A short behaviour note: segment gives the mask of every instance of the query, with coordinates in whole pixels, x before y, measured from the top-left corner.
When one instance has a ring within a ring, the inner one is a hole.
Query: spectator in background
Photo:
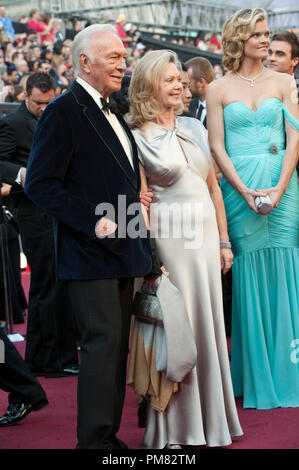
[[[32,60],[28,61],[29,71],[29,73],[34,73],[38,71],[38,65],[40,62],[40,60],[36,59],[34,60]]]
[[[38,64],[37,71],[48,73],[50,72],[51,68],[51,64],[46,60],[41,60],[43,61],[39,61]]]
[[[127,62],[127,66],[126,75],[131,75],[135,67],[137,62],[136,58],[132,57],[128,57],[126,61]]]
[[[190,104],[192,97],[192,95],[190,87],[190,81],[188,73],[188,66],[183,63],[181,64],[182,68],[182,100],[184,107],[183,116],[188,116],[192,117],[192,115],[189,110]]]
[[[205,35],[203,33],[199,33],[199,34],[195,42],[195,46],[201,50],[207,51],[208,47],[207,43],[205,39]]]
[[[53,52],[51,64],[54,69],[60,64],[64,62],[64,58],[61,52],[62,48],[62,44],[59,42],[55,42],[53,48]]]
[[[289,74],[294,76],[296,68],[299,62],[299,41],[298,37],[295,33],[287,31],[280,31],[273,35],[272,40],[268,54],[267,64],[269,68],[278,72],[285,73]],[[296,167],[298,176],[299,174],[299,161]],[[299,96],[299,92],[297,91],[296,100]],[[297,87],[298,90],[299,85],[297,80]]]
[[[217,49],[219,52],[221,49],[221,45],[218,38],[218,34],[217,32],[213,32],[209,41],[209,45],[215,46],[216,47],[212,49]]]
[[[53,55],[53,49],[51,48],[46,48],[48,49],[43,49],[40,57],[41,60],[49,60],[47,61],[51,62]]]
[[[29,20],[27,15],[22,15],[19,20],[20,23],[24,24],[28,24]]]
[[[41,42],[44,43],[44,41],[50,41],[53,43],[55,38],[54,37],[55,33],[54,26],[54,22],[51,14],[47,12],[48,13],[44,13],[41,17],[41,22],[40,20],[39,25],[45,29],[43,30],[48,32],[47,33],[41,35]]]
[[[62,23],[60,19],[56,19],[54,22],[54,30],[55,34],[54,39],[56,41],[63,41],[64,39],[64,35],[62,31]]]
[[[12,22],[10,18],[6,16],[6,9],[4,5],[0,5],[0,30],[4,31],[4,32],[10,39],[14,39],[15,33],[14,28]]]
[[[134,40],[129,36],[128,36],[124,28],[125,28],[126,22],[127,24],[126,17],[123,15],[119,15],[119,16],[116,21],[116,25],[115,28],[117,32],[117,34],[122,41],[125,48],[128,47],[129,43],[130,43]]]
[[[13,67],[9,68],[8,68],[7,72],[3,74],[3,78],[2,76],[5,85],[11,85],[13,86],[18,83],[19,79],[19,77],[18,73],[15,68],[11,68]]]
[[[12,87],[5,99],[5,102],[14,102],[21,103],[25,98],[25,92],[23,87],[19,85],[15,85],[17,86]]]
[[[32,44],[30,47],[30,54],[31,60],[40,59],[41,53],[42,51],[40,47],[36,44]]]
[[[27,26],[27,31],[33,31],[39,38],[40,43],[43,43],[44,40],[49,40],[53,42],[55,33],[54,26],[56,20],[52,18],[49,13],[45,13],[41,20],[39,9],[33,9],[30,13],[30,20]]]
[[[14,51],[11,56],[11,61],[14,66],[15,66],[16,62],[20,59],[24,58],[24,54],[22,52],[15,50]]]
[[[67,70],[65,64],[63,63],[59,65],[58,65],[56,69],[56,75],[54,76],[54,80],[57,85],[60,86],[67,86],[70,84],[65,76],[66,70]]]
[[[24,59],[19,59],[15,64],[16,70],[18,74],[19,78],[18,82],[20,81],[22,77],[28,73],[29,69],[27,61]]]
[[[122,79],[121,88],[119,91],[113,92],[109,97],[117,103],[118,110],[124,117],[129,111],[130,105],[128,97],[128,91],[130,83],[131,77],[130,75],[124,75]]]
[[[28,29],[27,27],[27,40],[30,46],[31,45],[34,43],[37,43],[38,39],[38,37],[35,30],[33,29]]]
[[[83,28],[82,22],[78,19],[75,19],[73,23],[73,29],[67,29],[66,32],[66,39],[68,39],[73,40],[77,33],[81,31]]]
[[[206,117],[206,94],[208,86],[214,79],[214,73],[213,68],[210,62],[206,59],[202,57],[195,57],[189,60],[185,63],[188,67],[188,73],[190,80],[190,86],[193,98],[191,102],[189,110],[191,114],[195,117],[200,120],[205,127],[207,126]]]
[[[4,52],[2,48],[0,48],[0,66],[3,65],[5,65],[4,56]]]
[[[273,35],[269,51],[268,52],[267,66],[271,69],[280,72],[289,74],[294,75],[295,70],[299,62],[299,39],[297,35],[293,32],[287,31],[280,31]]]
[[[66,67],[66,69],[69,69],[71,65],[72,61],[71,54],[72,41],[68,40],[65,40],[62,45],[61,49],[61,53],[63,58],[63,61]]]
[[[46,34],[47,30],[48,30],[48,26],[47,26],[41,22],[40,13],[38,9],[35,9],[31,10],[29,15],[30,19],[27,28],[28,31],[33,30],[37,34],[42,34],[40,33]]]

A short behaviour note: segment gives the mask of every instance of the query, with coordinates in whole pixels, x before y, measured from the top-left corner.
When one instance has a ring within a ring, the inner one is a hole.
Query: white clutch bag
[[[270,213],[271,212],[273,208],[271,200],[269,196],[268,195],[264,197],[261,197],[259,196],[255,198],[255,202],[258,213],[262,215],[266,215]]]

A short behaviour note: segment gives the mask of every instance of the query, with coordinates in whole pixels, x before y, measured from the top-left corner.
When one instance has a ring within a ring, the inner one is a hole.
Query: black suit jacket
[[[26,176],[25,191],[32,201],[54,216],[54,223],[58,279],[95,279],[142,276],[151,270],[151,258],[149,241],[145,238],[136,238],[124,237],[117,230],[115,238],[95,238],[95,227],[101,216],[106,214],[97,215],[96,210],[98,204],[108,204],[115,209],[116,221],[119,227],[118,210],[118,196],[122,195],[127,199],[120,215],[125,215],[125,223],[134,223],[135,213],[130,215],[127,210],[132,203],[139,205],[140,177],[136,145],[132,135],[121,115],[117,115],[130,140],[133,151],[134,171],[117,136],[108,121],[91,96],[75,81],[68,91],[52,101],[46,108],[38,122]]]
[[[193,98],[190,103],[189,110],[190,114],[191,112],[192,117],[195,117],[200,120],[196,115],[197,107],[198,109],[199,99],[197,98]],[[202,123],[206,129],[207,127],[207,120],[205,115],[205,118],[203,122]]]
[[[30,153],[34,134],[37,123],[37,120],[28,110],[24,100],[17,110],[13,111],[1,119],[0,120],[0,170],[1,180],[6,183],[13,185],[21,167],[26,167],[27,165]]]

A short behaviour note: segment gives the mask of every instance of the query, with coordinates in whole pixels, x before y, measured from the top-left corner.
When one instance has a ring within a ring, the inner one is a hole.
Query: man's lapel
[[[74,82],[70,89],[78,104],[82,107],[82,111],[101,140],[109,151],[112,157],[123,172],[130,183],[137,191],[140,186],[139,183],[139,171],[136,171],[136,165],[135,160],[137,159],[136,152],[136,145],[132,139],[131,134],[120,115],[118,117],[127,133],[132,145],[132,148],[134,156],[135,173],[122,146],[116,134],[108,121],[91,96],[78,83]]]
[[[133,163],[135,172],[135,176],[137,176],[138,186],[139,189],[140,187],[140,177],[139,164],[138,153],[136,143],[132,133],[125,120],[119,112],[117,116],[128,137],[130,141],[132,150],[133,158]]]
[[[189,112],[191,113],[193,117],[196,117],[196,113],[198,106],[198,100],[199,102],[198,98],[192,98],[190,104],[189,108]]]

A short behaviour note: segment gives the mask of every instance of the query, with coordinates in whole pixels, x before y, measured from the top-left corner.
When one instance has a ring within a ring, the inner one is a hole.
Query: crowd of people
[[[4,61],[8,68],[2,80],[25,79],[25,99],[17,110],[0,120],[0,153],[2,182],[10,184],[22,240],[32,270],[25,365],[19,361],[15,371],[34,384],[35,396],[11,389],[12,373],[0,382],[2,388],[11,392],[8,411],[0,420],[0,426],[15,424],[34,409],[45,406],[48,399],[29,374],[52,376],[78,375],[78,448],[124,449],[128,446],[117,437],[121,419],[126,382],[139,394],[147,397],[146,431],[140,447],[180,449],[185,446],[225,446],[242,433],[234,397],[243,397],[244,408],[266,409],[299,406],[299,365],[290,356],[290,347],[299,338],[298,291],[296,287],[299,278],[298,225],[299,186],[297,177],[299,116],[297,91],[294,72],[299,60],[298,36],[285,30],[270,37],[266,12],[260,8],[239,10],[225,22],[220,46],[217,35],[211,35],[210,45],[223,53],[224,73],[216,71],[207,59],[195,56],[182,65],[174,52],[167,50],[147,50],[130,31],[122,14],[117,18],[116,25],[96,24],[77,29],[72,39],[64,39],[50,16],[41,24],[38,11],[31,12],[29,24],[35,40],[24,38],[19,51],[4,33]],[[169,347],[165,361],[155,354],[158,320],[146,311],[131,324],[134,294],[134,278],[144,278],[143,287],[155,289],[164,313],[163,322],[165,334],[189,335],[187,351]],[[201,224],[197,233],[185,235],[178,212],[172,212],[167,220],[173,232],[167,237],[152,228],[165,225],[165,207],[179,207]],[[223,299],[226,295],[224,280],[230,271],[233,282],[229,285],[232,348],[230,364],[227,346]],[[124,227],[131,230],[139,201],[144,205],[133,236],[123,236]],[[179,331],[171,322],[173,308],[185,319]],[[20,72],[20,62],[29,58],[38,67]],[[124,196],[122,212],[115,218],[109,209],[119,209],[119,195]],[[80,368],[75,357],[76,341],[80,343]],[[127,366],[130,332],[132,336],[128,374]],[[68,330],[68,345],[61,341]],[[174,307],[169,292],[178,300]],[[116,109],[115,100],[124,110]],[[105,210],[98,206],[105,201]]]
[[[56,86],[55,95],[58,95],[70,86],[74,79],[74,73],[72,64],[71,51],[72,42],[76,34],[91,23],[86,21],[74,20],[72,29],[67,29],[61,20],[54,18],[47,12],[42,14],[36,9],[32,10],[29,15],[19,19],[20,23],[25,25],[25,33],[15,34],[12,22],[6,14],[5,6],[0,6],[0,64],[2,68],[0,74],[0,102],[13,102],[20,103],[23,99],[26,83],[29,75],[38,71],[48,71],[54,79]],[[118,35],[122,38],[127,51],[127,69],[126,74],[131,74],[138,60],[149,50],[140,40],[140,33],[132,24],[128,23],[124,14],[119,16],[114,24],[106,18],[102,20],[115,25]],[[198,39],[167,37],[155,34],[152,38],[182,45],[200,48],[204,51],[204,46],[199,46],[203,42]],[[221,53],[221,49],[217,47],[219,43],[216,32],[210,39],[205,38],[206,50]],[[223,70],[221,66],[215,66],[215,73],[219,76],[223,76]]]

